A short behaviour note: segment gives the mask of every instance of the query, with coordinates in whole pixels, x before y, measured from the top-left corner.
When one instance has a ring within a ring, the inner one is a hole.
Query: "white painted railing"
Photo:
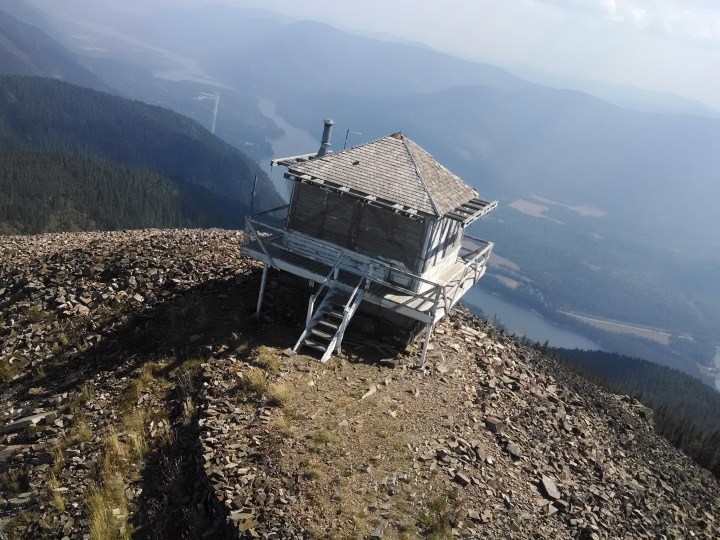
[[[464,264],[446,283],[439,283],[427,279],[417,274],[387,263],[379,259],[372,258],[327,242],[322,242],[324,250],[335,262],[314,298],[317,299],[323,288],[333,275],[336,280],[339,269],[358,275],[364,274],[368,285],[372,283],[389,289],[397,294],[411,297],[428,302],[432,307],[427,311],[434,317],[441,305],[446,313],[460,299],[456,297],[468,280],[477,281],[482,274],[493,247],[491,243],[465,234],[466,239],[479,245],[475,250],[462,246],[459,258]],[[285,245],[284,238],[289,233],[286,229],[267,224],[256,218],[287,209],[289,205],[285,205],[246,218],[246,234],[243,241],[245,246],[255,241],[271,265],[276,266],[267,246],[273,246],[289,253],[297,252],[290,246]],[[380,276],[388,276],[391,272],[409,279],[410,284],[414,282],[425,287],[420,286],[418,292],[389,281]],[[319,259],[311,253],[304,252],[300,255],[316,262],[330,265],[329,259]],[[309,305],[308,316],[311,318],[313,305]],[[291,235],[300,235],[295,231],[291,231]],[[362,267],[367,273],[361,272]]]

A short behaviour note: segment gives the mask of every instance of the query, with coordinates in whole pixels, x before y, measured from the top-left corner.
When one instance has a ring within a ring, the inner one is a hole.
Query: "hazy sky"
[[[263,8],[304,18],[321,19],[347,28],[398,35],[468,58],[498,63],[507,66],[522,65],[573,77],[633,85],[643,88],[672,92],[697,99],[720,108],[720,0],[375,0],[349,1],[335,0],[219,0],[225,3]],[[203,0],[185,0],[185,3],[199,4]]]

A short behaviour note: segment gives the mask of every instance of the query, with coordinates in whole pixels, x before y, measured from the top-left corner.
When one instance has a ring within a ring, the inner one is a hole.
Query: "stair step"
[[[333,322],[327,320],[321,319],[319,320],[318,320],[316,324],[322,325],[335,331],[339,329],[339,325]]]
[[[323,352],[327,351],[327,346],[306,338],[303,343],[303,345]]]
[[[328,341],[329,342],[332,338],[333,336],[317,328],[314,328],[310,331],[312,335],[317,336]]]

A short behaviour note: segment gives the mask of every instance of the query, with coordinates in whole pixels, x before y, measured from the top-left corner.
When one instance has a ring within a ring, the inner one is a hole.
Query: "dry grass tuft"
[[[294,393],[292,385],[286,382],[276,382],[268,385],[266,393],[269,405],[279,406],[281,407],[287,405]]]
[[[191,397],[186,397],[183,403],[182,410],[182,421],[185,426],[189,425],[193,420],[196,413],[197,409]]]
[[[145,425],[147,421],[147,413],[143,410],[137,410],[132,413],[123,417],[122,424],[130,451],[134,457],[143,457],[147,452],[148,448],[145,433]]]
[[[135,461],[141,461],[147,453],[148,449],[145,433],[146,412],[139,410],[123,417],[121,423],[125,432],[121,434],[112,431],[103,438],[103,458],[97,483],[89,489],[86,501],[89,513],[90,538],[116,540],[130,538],[132,531],[127,522],[128,510],[125,495],[125,478],[132,469]]]
[[[156,375],[161,371],[161,365],[157,363],[153,362],[144,365],[140,370],[137,379],[143,387],[145,387],[152,383]]]
[[[133,409],[137,404],[144,386],[141,380],[137,379],[132,379],[128,384],[121,397],[121,404],[123,412],[127,412]]]
[[[123,412],[130,412],[136,405],[143,391],[150,387],[153,383],[158,375],[162,373],[163,367],[160,363],[154,362],[145,365],[140,369],[136,377],[129,381],[128,385],[121,397],[121,403]]]
[[[242,378],[239,384],[240,389],[246,393],[253,394],[259,396],[264,393],[268,385],[266,374],[262,369],[256,367],[252,367],[242,373]]]
[[[112,472],[104,478],[102,485],[91,488],[88,493],[87,502],[89,514],[89,527],[91,540],[124,540],[131,538],[131,530],[125,522],[127,515],[127,504],[125,498],[125,487],[122,475],[118,472]]]
[[[122,418],[122,425],[125,431],[130,432],[143,432],[144,426],[146,419],[146,413],[143,409],[138,409],[127,415]]]
[[[52,314],[50,312],[43,310],[40,307],[34,306],[26,309],[24,314],[28,322],[39,322],[44,320]]]
[[[307,480],[316,480],[320,479],[322,475],[321,474],[317,469],[308,469],[310,470],[306,470],[303,474],[303,478]]]
[[[67,439],[63,437],[59,440],[57,445],[53,449],[52,453],[53,455],[53,464],[51,470],[52,474],[56,474],[60,472],[64,466],[65,460],[65,456],[64,452],[67,447],[68,443]]]
[[[51,472],[47,480],[47,487],[50,493],[51,498],[51,502],[53,506],[58,512],[62,513],[65,509],[66,501],[63,495],[59,490],[60,484],[55,474]]]
[[[6,359],[2,359],[0,362],[0,383],[5,383],[11,381],[15,376],[19,374],[18,370]]]
[[[418,519],[417,524],[423,533],[423,537],[435,540],[448,538],[452,538],[452,520],[457,510],[458,502],[456,493],[452,492],[447,496],[438,496],[431,500],[421,512]]]
[[[30,485],[30,481],[28,471],[26,468],[20,468],[5,472],[5,473],[0,476],[0,493],[11,494],[19,493],[28,489]]]
[[[64,407],[63,412],[69,414],[74,414],[76,415],[81,412],[84,405],[95,397],[95,393],[94,388],[91,383],[85,383],[78,392],[74,394],[67,404]]]
[[[273,417],[272,424],[276,430],[281,436],[286,438],[292,436],[292,423],[290,419],[286,416],[281,413]]]
[[[258,346],[253,352],[252,359],[255,364],[272,374],[278,373],[282,364],[276,353],[276,350],[270,347],[264,346]]]
[[[148,447],[147,440],[143,433],[133,432],[127,433],[127,438],[129,450],[133,456],[141,457],[146,455],[148,451]]]
[[[77,444],[90,441],[93,435],[91,426],[88,421],[84,416],[80,416],[76,421],[70,433],[70,439],[73,444]]]
[[[82,387],[80,392],[77,397],[81,403],[85,403],[91,400],[95,397],[95,391],[93,385],[90,383],[85,383]]]
[[[182,363],[178,366],[177,370],[188,371],[193,371],[199,367],[203,362],[202,358],[192,357],[194,358],[189,358],[182,361]]]
[[[324,445],[331,445],[336,444],[340,442],[340,438],[336,435],[332,433],[325,429],[320,429],[311,434],[311,440],[317,444]]]

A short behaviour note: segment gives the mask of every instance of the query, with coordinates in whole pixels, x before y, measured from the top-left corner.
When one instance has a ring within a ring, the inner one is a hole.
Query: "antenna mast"
[[[358,135],[362,135],[362,133],[361,132],[351,131],[349,128],[346,132],[346,134],[343,149],[344,150],[346,149],[348,138],[350,133],[356,134]]]
[[[257,181],[258,179],[257,174],[255,174],[254,179],[253,188],[251,197],[250,212],[250,216],[252,216],[254,211],[254,207],[256,192]]]

